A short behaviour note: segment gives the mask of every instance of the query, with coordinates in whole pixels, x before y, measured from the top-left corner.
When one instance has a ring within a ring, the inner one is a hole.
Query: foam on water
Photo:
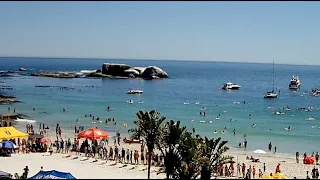
[[[36,123],[36,120],[22,119],[16,118],[18,119],[14,121],[19,122],[33,123]]]

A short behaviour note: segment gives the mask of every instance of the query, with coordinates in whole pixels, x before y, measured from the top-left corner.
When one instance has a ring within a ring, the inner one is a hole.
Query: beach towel
[[[88,157],[85,157],[80,160],[81,161],[85,161],[89,159]]]
[[[127,166],[129,165],[124,165],[120,167],[118,168],[122,168]]]

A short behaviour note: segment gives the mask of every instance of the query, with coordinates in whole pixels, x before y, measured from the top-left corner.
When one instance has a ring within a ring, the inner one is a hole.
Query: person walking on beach
[[[252,171],[253,179],[255,179],[256,170],[254,166],[253,165]]]
[[[278,173],[281,173],[280,168],[280,163],[278,163],[278,165],[276,167],[276,171],[274,172]]]
[[[266,171],[266,165],[267,164],[263,163],[263,168],[264,174]]]
[[[274,153],[276,153],[277,149],[276,145],[274,148]]]
[[[319,158],[319,153],[317,151],[315,156],[316,164],[318,164]]]
[[[246,166],[243,162],[242,167],[242,174],[244,179],[245,177],[246,173],[245,175]]]

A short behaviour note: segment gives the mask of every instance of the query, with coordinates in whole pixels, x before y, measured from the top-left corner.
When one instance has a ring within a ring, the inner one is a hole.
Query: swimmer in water
[[[249,113],[249,119],[253,118],[252,117],[251,113],[250,115]]]
[[[253,123],[251,127],[253,128],[257,125],[254,124]]]
[[[67,111],[66,108],[63,108],[63,112],[66,112]]]
[[[77,118],[76,122],[78,123],[79,121]]]

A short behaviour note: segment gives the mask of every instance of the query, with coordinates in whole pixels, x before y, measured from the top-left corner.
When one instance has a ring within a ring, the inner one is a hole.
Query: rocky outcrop
[[[151,79],[168,78],[168,74],[163,70],[158,67],[154,66],[144,67],[130,67],[129,65],[123,64],[118,64],[104,63],[102,66],[102,74],[114,77],[116,76],[119,77],[138,78]],[[97,73],[94,73],[90,75],[93,76],[103,76],[101,75],[97,75]]]
[[[128,73],[124,71],[130,69],[131,67],[125,64],[118,64],[104,63],[102,66],[102,74],[114,76],[121,76],[125,77],[128,76]]]
[[[14,119],[19,119],[17,118],[21,119],[24,119],[28,117],[27,115],[21,114],[0,114],[0,119],[9,119],[7,118]]]

